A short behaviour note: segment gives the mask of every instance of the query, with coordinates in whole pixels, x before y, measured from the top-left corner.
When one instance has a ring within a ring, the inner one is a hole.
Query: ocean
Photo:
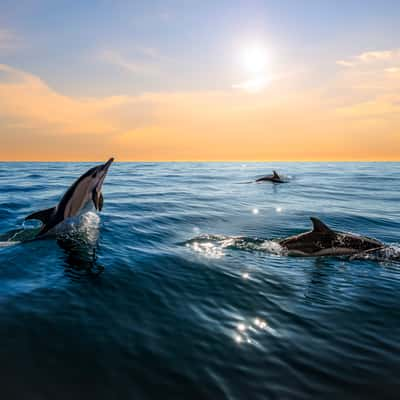
[[[400,163],[117,163],[112,164],[103,187],[104,210],[97,214],[90,212],[72,221],[58,234],[42,240],[30,240],[39,227],[35,222],[24,222],[24,217],[35,211],[55,205],[67,188],[94,163],[0,163],[0,399],[252,399],[337,399],[398,398],[400,387],[400,207],[399,203]],[[311,229],[310,216],[318,217],[333,229],[353,232],[376,238],[388,244],[387,253],[350,260],[346,258],[301,258],[285,256],[271,239],[284,237]],[[273,169],[286,176],[288,184],[248,183]]]

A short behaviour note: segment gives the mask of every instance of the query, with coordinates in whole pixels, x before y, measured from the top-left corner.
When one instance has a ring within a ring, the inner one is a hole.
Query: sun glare
[[[248,72],[253,73],[260,73],[265,69],[268,59],[266,50],[261,46],[254,45],[249,47],[245,48],[242,53],[242,63],[244,67]]]
[[[242,81],[231,86],[235,89],[243,90],[249,93],[256,93],[261,91],[268,86],[270,82],[274,79],[272,75],[271,66],[270,53],[267,48],[260,44],[253,42],[253,44],[248,43],[247,46],[243,46],[241,51],[238,54],[237,59],[241,68]]]

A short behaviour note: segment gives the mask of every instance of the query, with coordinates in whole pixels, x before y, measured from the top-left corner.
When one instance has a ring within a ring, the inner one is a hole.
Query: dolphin
[[[255,182],[260,182],[269,181],[275,183],[285,183],[285,181],[281,179],[281,178],[275,170],[274,170],[272,175],[267,175],[257,179],[256,180]]]
[[[335,231],[330,228],[317,218],[311,217],[313,228],[311,231],[306,232],[279,240],[278,243],[286,250],[288,255],[297,256],[329,256],[354,255],[384,248],[385,244],[375,239],[350,233]]]
[[[42,221],[42,226],[36,237],[41,237],[58,224],[71,217],[77,216],[84,212],[88,205],[93,204],[96,210],[101,211],[103,206],[102,186],[109,168],[114,160],[112,157],[107,162],[98,166],[91,168],[76,180],[65,193],[58,204],[53,207],[36,212],[26,217],[25,220],[30,220],[34,219]]]

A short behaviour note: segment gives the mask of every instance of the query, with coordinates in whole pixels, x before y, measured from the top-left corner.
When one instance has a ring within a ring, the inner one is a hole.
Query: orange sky
[[[152,92],[134,95],[83,98],[65,95],[52,88],[38,76],[4,64],[0,65],[0,160],[103,160],[113,155],[118,161],[135,160],[395,160],[400,160],[400,85],[399,50],[382,52],[364,53],[338,62],[334,65],[335,73],[327,80],[315,85],[310,85],[310,76],[305,72],[277,77],[264,87],[255,91],[228,88],[223,90]]]
[[[72,160],[92,161],[105,160],[112,156],[118,161],[204,161],[367,160],[400,160],[400,2],[385,0],[367,3],[357,0],[345,0],[339,8],[335,2],[300,0],[247,0],[190,2],[178,0],[166,1],[87,1],[73,3],[40,0],[24,2],[22,6],[13,1],[0,2],[0,161],[35,160],[57,161]]]

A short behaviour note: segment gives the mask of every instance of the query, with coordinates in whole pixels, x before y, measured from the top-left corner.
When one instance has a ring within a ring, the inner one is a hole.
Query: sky
[[[400,160],[400,0],[345,0],[185,1],[127,1],[111,0],[74,2],[70,1],[0,0],[0,161],[98,161],[114,156],[119,161],[209,161],[363,160],[367,161]]]

